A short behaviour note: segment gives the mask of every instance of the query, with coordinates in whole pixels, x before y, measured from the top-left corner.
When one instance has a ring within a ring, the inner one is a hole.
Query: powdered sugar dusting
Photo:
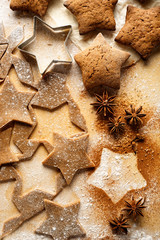
[[[140,173],[137,168],[137,159],[134,153],[122,154],[118,154],[111,151],[107,149],[103,149],[102,153],[101,162],[99,166],[93,174],[89,177],[88,182],[90,184],[102,189],[111,199],[114,203],[117,203],[129,190],[141,188],[146,186],[146,182],[142,175]]]

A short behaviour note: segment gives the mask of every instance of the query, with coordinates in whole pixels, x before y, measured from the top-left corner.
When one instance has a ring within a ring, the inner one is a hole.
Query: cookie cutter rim
[[[72,27],[71,25],[67,25],[56,27],[52,27],[44,21],[39,17],[38,16],[34,16],[33,18],[34,22],[33,21],[34,26],[33,31],[33,35],[25,41],[18,45],[18,49],[23,53],[30,56],[36,60],[39,71],[41,75],[47,74],[45,73],[52,67],[54,63],[71,64],[72,64],[73,60],[73,59],[67,47],[67,42],[72,31]],[[36,29],[38,20],[40,22],[48,28],[53,32],[60,31],[68,30],[68,33],[64,42],[64,46],[66,51],[67,52],[70,59],[69,61],[65,60],[57,60],[53,59],[49,65],[46,68],[43,72],[41,72],[39,66],[36,55],[33,54],[24,49],[27,45],[31,43],[36,37]]]

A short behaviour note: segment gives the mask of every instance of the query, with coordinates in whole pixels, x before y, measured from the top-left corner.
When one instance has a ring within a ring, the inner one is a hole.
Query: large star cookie
[[[160,6],[154,8],[148,9],[140,9],[133,6],[128,6],[127,11],[126,20],[125,24],[115,39],[118,42],[127,45],[129,45],[137,51],[142,57],[144,59],[148,58],[151,53],[153,49],[160,45]]]
[[[84,84],[87,89],[92,88],[99,85],[105,85],[109,87],[115,88],[120,88],[120,80],[121,68],[122,66],[129,57],[130,55],[129,53],[113,48],[108,44],[102,34],[100,32],[94,40],[90,47],[81,52],[76,55],[75,54],[75,59],[81,69]]]
[[[68,8],[76,17],[79,24],[79,30],[80,34],[84,34],[96,29],[97,28],[105,29],[110,30],[115,30],[115,23],[113,11],[118,0],[69,0],[65,1],[64,6]]]
[[[93,174],[89,177],[88,182],[88,183],[101,189],[109,196],[114,203],[116,203],[129,191],[134,189],[138,189],[146,186],[146,181],[138,170],[137,165],[137,158],[135,154],[134,153],[122,154],[115,153],[109,150],[104,148],[102,152],[101,162],[100,164]]]
[[[47,215],[47,219],[42,224],[36,231],[36,233],[37,233],[45,235],[49,235],[53,237],[53,239],[61,239],[66,240],[70,238],[71,237],[79,236],[83,236],[86,234],[85,233],[77,219],[78,219],[78,214],[80,205],[79,201],[73,204],[64,207],[58,204],[48,200],[44,200]]]
[[[47,10],[48,4],[50,0],[11,0],[10,7],[13,10],[25,10],[30,11],[41,16],[41,17],[44,16]]]
[[[44,161],[43,164],[47,166],[52,167],[59,168],[61,171],[68,185],[69,184],[70,184],[76,172],[80,169],[94,167],[94,163],[90,160],[86,153],[87,148],[88,144],[88,134],[84,134],[76,137],[68,138],[62,136],[56,133],[54,133],[54,145],[54,149],[47,157]]]
[[[7,124],[12,121],[16,121],[32,124],[31,118],[29,114],[29,112],[27,108],[34,94],[33,93],[25,92],[18,92],[17,90],[11,82],[10,83],[9,77],[7,77],[0,93],[0,107],[1,111],[0,122],[0,128],[4,127]]]

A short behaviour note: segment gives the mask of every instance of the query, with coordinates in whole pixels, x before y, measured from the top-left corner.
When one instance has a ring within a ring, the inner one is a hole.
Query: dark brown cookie
[[[83,81],[86,88],[88,89],[101,85],[105,85],[109,87],[115,88],[120,88],[120,78],[121,68],[124,62],[129,58],[130,54],[126,52],[113,48],[108,44],[102,34],[101,33],[97,35],[97,36],[91,45],[91,46],[76,55],[75,54],[75,59],[79,66],[80,66],[82,73]]]
[[[115,30],[115,23],[113,11],[118,0],[69,0],[65,1],[64,6],[70,10],[76,17],[79,24],[79,33],[81,34],[85,34],[97,28],[111,30]]]
[[[37,14],[42,17],[43,16],[44,16],[47,10],[48,4],[50,0],[11,0],[10,7],[13,10],[21,10],[30,11],[36,14]]]
[[[145,59],[149,57],[153,49],[160,45],[160,6],[154,8],[148,9],[140,9],[132,6],[128,6],[127,9],[126,21],[125,24],[115,39],[118,42],[126,45],[130,45],[133,48],[141,55],[143,59]]]

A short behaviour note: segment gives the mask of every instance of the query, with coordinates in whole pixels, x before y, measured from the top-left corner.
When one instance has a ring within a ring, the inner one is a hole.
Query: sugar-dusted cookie
[[[75,55],[75,59],[79,66],[80,66],[82,73],[83,81],[86,88],[88,89],[92,88],[96,86],[103,85],[117,89],[120,88],[120,78],[121,68],[125,61],[129,58],[130,54],[126,52],[113,48],[108,44],[102,34],[100,32],[89,47],[83,51]]]
[[[35,232],[41,234],[45,235],[49,235],[53,237],[53,239],[61,239],[66,240],[76,236],[80,237],[85,235],[85,232],[78,221],[78,211],[79,213],[80,202],[78,201],[72,204],[65,206],[64,207],[54,202],[48,200],[44,200],[45,204],[46,214],[47,212],[47,218],[42,224]]]
[[[41,81],[39,85],[38,91],[33,98],[31,102],[32,105],[51,110],[53,110],[65,103],[68,103],[69,111],[69,115],[72,123],[73,123],[83,130],[87,131],[86,123],[84,118],[78,106],[72,98],[66,85],[66,78],[64,74],[58,73],[48,73]]]
[[[120,31],[115,39],[118,42],[127,45],[129,45],[137,51],[142,57],[144,59],[148,58],[154,48],[160,45],[160,6],[148,9],[140,9],[130,5],[127,8],[127,12],[125,25],[123,27]]]
[[[31,100],[34,94],[35,93],[25,92],[19,92],[15,87],[10,81],[9,77],[7,77],[1,90],[0,95],[0,107],[1,111],[0,124],[0,128],[4,127],[4,126],[10,122],[15,121],[23,122],[28,124],[32,124],[31,118],[29,114],[28,107],[29,103]]]
[[[88,145],[88,134],[81,134],[78,136],[67,138],[62,136],[57,133],[54,133],[54,149],[47,157],[43,162],[44,165],[51,167],[59,168],[61,171],[68,185],[69,184],[70,184],[76,172],[80,169],[90,168],[95,166],[94,164],[89,158],[86,152]]]
[[[65,1],[64,6],[70,10],[76,17],[79,24],[79,33],[81,34],[85,34],[97,28],[109,30],[115,30],[115,23],[113,11],[118,0],[69,0]]]
[[[44,16],[47,10],[48,4],[50,0],[11,0],[10,7],[13,10],[27,10],[32,12],[41,16],[41,17]]]

